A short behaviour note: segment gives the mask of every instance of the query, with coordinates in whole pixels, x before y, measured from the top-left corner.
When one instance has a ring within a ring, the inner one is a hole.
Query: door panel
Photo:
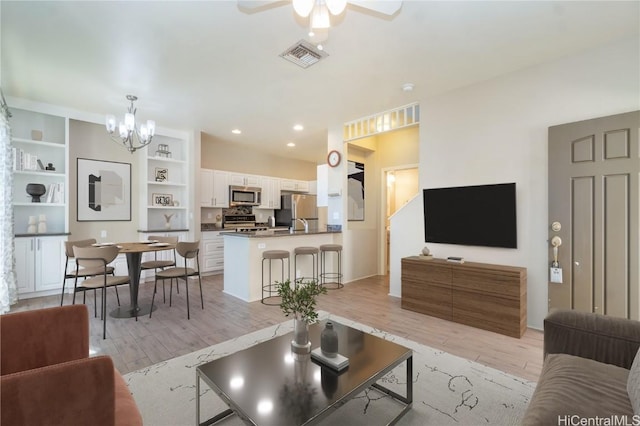
[[[572,293],[575,309],[583,311],[590,311],[594,305],[593,294],[594,283],[593,266],[593,254],[594,238],[593,231],[594,219],[593,215],[594,209],[594,177],[582,177],[573,179],[572,204],[573,219],[572,224],[571,242],[573,262],[565,266],[572,269],[573,286]],[[562,245],[559,250],[563,251]]]
[[[549,127],[549,222],[560,222],[562,229],[550,230],[549,240],[556,235],[562,238],[562,244],[558,249],[558,260],[563,273],[562,283],[549,283],[549,308],[566,308],[638,319],[640,310],[640,270],[639,231],[640,165],[639,146],[640,110],[629,113]],[[549,246],[549,263],[553,262],[553,248]]]
[[[628,238],[630,231],[628,209],[629,192],[628,187],[628,175],[604,176],[604,233],[605,237],[604,264],[604,280],[605,306],[607,314],[626,318],[629,314],[628,310],[629,264],[629,243]]]

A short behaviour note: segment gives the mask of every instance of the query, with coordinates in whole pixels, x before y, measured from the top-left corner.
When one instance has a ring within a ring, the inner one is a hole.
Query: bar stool
[[[318,283],[318,256],[319,250],[317,247],[305,246],[302,247],[296,247],[294,250],[294,275],[298,274],[297,273],[297,257],[299,256],[310,255],[312,259],[312,275],[311,279]],[[305,278],[310,278],[303,275],[299,277],[296,276],[296,282],[300,281],[304,281]]]
[[[341,262],[342,245],[336,244],[325,244],[320,246],[320,283],[323,287],[327,287],[328,289],[339,289],[343,287],[342,281]],[[326,253],[333,252],[337,253],[338,266],[337,271],[330,272],[326,272]],[[336,282],[327,283],[326,279],[337,280]],[[333,287],[328,287],[327,284],[334,285]]]
[[[262,259],[262,297],[261,302],[266,305],[280,305],[279,301],[275,303],[267,300],[278,298],[277,290],[273,284],[272,277],[272,260],[281,260],[281,281],[285,279],[284,273],[285,271],[284,264],[285,258],[287,261],[287,279],[290,279],[290,274],[289,270],[290,262],[290,256],[289,251],[283,250],[267,250],[263,252]],[[266,285],[264,281],[264,271],[265,267],[264,263],[268,260],[269,262],[269,280]]]

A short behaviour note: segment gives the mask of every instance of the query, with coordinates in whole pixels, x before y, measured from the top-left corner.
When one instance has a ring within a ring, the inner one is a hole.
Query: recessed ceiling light
[[[290,147],[294,147],[297,145],[295,144],[296,143],[291,142],[287,143],[287,146]]]
[[[233,129],[232,132],[234,134],[240,134],[242,133],[240,129]]]
[[[297,131],[302,131],[304,128],[304,126],[300,124],[297,124],[293,126],[293,129]]]
[[[402,86],[403,91],[408,92],[409,92],[413,91],[414,87],[414,84],[412,83],[404,83]]]

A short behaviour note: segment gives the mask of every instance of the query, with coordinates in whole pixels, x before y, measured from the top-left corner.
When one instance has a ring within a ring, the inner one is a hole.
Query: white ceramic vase
[[[38,227],[38,233],[42,234],[47,232],[47,226],[46,219],[46,215],[42,214],[40,216],[39,214]]]
[[[309,353],[311,349],[311,343],[309,339],[309,326],[307,322],[303,320],[299,319],[294,319],[294,338],[291,343],[292,349],[295,353]]]
[[[35,234],[37,231],[38,227],[36,219],[36,216],[29,216],[28,226],[27,231],[27,233],[31,234]]]

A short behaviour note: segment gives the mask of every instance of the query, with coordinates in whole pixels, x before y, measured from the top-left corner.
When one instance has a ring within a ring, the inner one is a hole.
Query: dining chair
[[[176,266],[176,250],[174,247],[173,252],[173,260],[169,259],[165,260],[158,260],[158,251],[154,252],[154,260],[147,261],[141,262],[141,270],[148,270],[153,269],[154,273],[158,273],[158,269],[164,269],[168,267]],[[178,237],[174,236],[164,237],[166,236],[149,236],[148,240],[153,240],[164,243],[167,243],[175,245],[178,241]],[[165,292],[164,279],[163,281],[163,303],[166,303],[166,296]],[[170,280],[170,285],[172,286],[174,280]]]
[[[187,308],[187,318],[190,319],[189,296],[188,286],[189,282],[189,277],[198,277],[198,281],[200,289],[201,303],[202,310],[204,307],[201,278],[198,258],[200,241],[193,242],[178,242],[176,246],[177,253],[184,259],[184,266],[177,266],[158,271],[155,277],[154,290],[152,300],[151,311],[148,317],[152,316],[153,309],[158,280],[175,279],[179,283],[179,279],[184,279],[185,281]],[[195,268],[188,267],[188,261],[193,258]],[[170,288],[170,307],[172,303],[172,285]]]
[[[91,239],[78,240],[74,241],[65,241],[65,254],[66,256],[60,307],[64,303],[65,287],[66,281],[77,277],[86,278],[102,274],[102,269],[80,268],[73,270],[69,270],[69,260],[74,258],[74,254],[73,247],[89,247],[96,243],[96,239],[91,238]],[[77,292],[82,291],[83,293],[83,303],[86,303],[86,293],[87,289],[82,286],[81,282],[79,287],[74,286],[73,299],[72,304],[75,304],[75,296]],[[96,291],[94,288],[94,307],[95,315],[97,318],[97,308]],[[114,268],[110,266],[106,269],[108,274],[114,274]],[[116,288],[115,288],[118,305],[120,305],[119,296]]]
[[[108,271],[109,265],[118,255],[119,251],[119,247],[115,246],[97,247],[82,247],[74,246],[73,250],[76,261],[77,268],[92,268],[101,270],[102,272],[86,279],[81,283],[84,288],[102,289],[101,310],[101,314],[103,321],[103,339],[106,339],[106,319],[107,315],[106,308],[106,291],[108,287],[114,287],[121,285],[129,284],[129,276],[122,276],[110,275]],[[74,285],[77,285],[78,276],[76,276]]]

